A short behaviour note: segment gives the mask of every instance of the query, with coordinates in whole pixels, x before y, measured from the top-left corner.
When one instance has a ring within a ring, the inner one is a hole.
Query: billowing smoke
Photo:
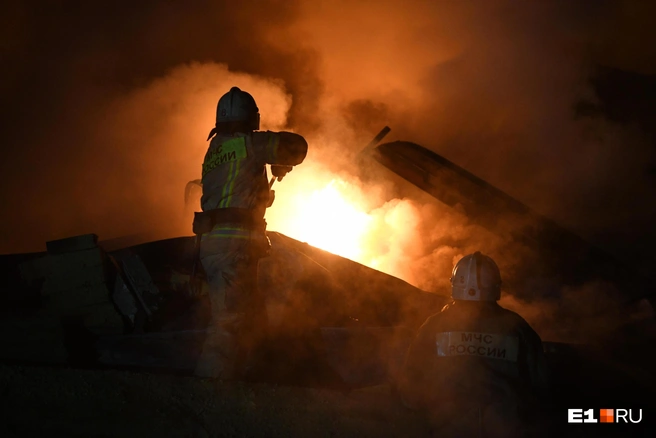
[[[95,169],[88,177],[106,189],[111,198],[103,205],[122,205],[139,212],[142,206],[149,205],[148,209],[139,213],[139,224],[124,223],[125,228],[118,234],[127,234],[132,230],[156,232],[162,235],[189,235],[191,218],[184,214],[183,190],[188,180],[200,177],[200,167],[208,145],[206,140],[208,132],[214,125],[217,97],[234,85],[249,90],[256,98],[262,113],[261,124],[263,129],[279,130],[285,124],[291,101],[281,82],[252,75],[230,72],[225,64],[194,63],[174,68],[164,77],[156,80],[113,101],[107,108],[108,116],[104,123],[108,130],[107,135],[102,135],[99,149],[106,153],[101,162],[110,164],[104,169]],[[123,166],[123,171],[116,174],[114,166]],[[120,224],[114,224],[113,231]]]
[[[280,81],[229,71],[226,65],[210,63],[189,63],[175,68],[145,85],[98,104],[103,106],[84,120],[96,128],[86,137],[73,132],[70,137],[82,145],[70,159],[64,175],[59,169],[50,169],[51,175],[74,183],[67,191],[58,193],[53,190],[61,184],[54,179],[51,187],[43,187],[48,193],[32,211],[48,219],[44,226],[51,231],[50,238],[65,237],[65,233],[94,232],[104,239],[138,233],[161,237],[189,234],[191,218],[184,214],[183,194],[186,181],[200,176],[200,167],[207,148],[206,137],[214,122],[217,97],[232,86],[240,86],[254,94],[262,111],[261,125],[265,129],[278,129],[285,124],[291,101]]]
[[[11,149],[2,163],[3,230],[0,252],[40,250],[46,240],[93,231],[105,239],[145,231],[158,238],[190,233],[190,216],[182,206],[184,183],[198,177],[218,97],[235,84],[252,93],[260,106],[263,129],[290,129],[306,135],[312,148],[307,161],[275,186],[278,198],[268,217],[270,228],[291,234],[293,229],[317,233],[313,226],[340,228],[348,243],[336,250],[429,290],[446,292],[451,266],[461,256],[478,249],[495,256],[509,278],[524,258],[521,247],[510,251],[505,241],[468,222],[462,214],[424,196],[404,196],[392,182],[371,184],[354,171],[357,151],[386,123],[394,129],[389,139],[410,140],[434,150],[556,220],[628,258],[642,248],[625,243],[638,238],[653,218],[653,180],[644,170],[654,159],[654,150],[639,127],[614,124],[601,117],[576,117],[577,102],[601,103],[589,81],[596,64],[601,63],[653,74],[655,57],[641,53],[642,47],[654,47],[652,35],[642,34],[649,9],[634,2],[511,2],[359,1],[339,1],[191,2],[177,5],[143,1],[126,9],[119,4],[97,13],[89,6],[72,12],[61,6],[38,7],[8,2],[7,21],[21,25],[3,26],[3,64],[12,65],[1,74],[4,97],[2,143]],[[319,214],[310,223],[294,223],[299,211],[318,192],[325,198],[360,206],[343,223]],[[627,45],[608,33],[617,24]],[[645,266],[654,262],[652,252],[642,259]],[[367,227],[366,231],[350,236],[356,227]],[[636,46],[629,36],[645,42]],[[362,245],[347,246],[357,238]]]

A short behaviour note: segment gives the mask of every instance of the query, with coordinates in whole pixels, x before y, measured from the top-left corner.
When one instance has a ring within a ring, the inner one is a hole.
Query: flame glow
[[[364,188],[357,179],[347,175],[338,175],[312,164],[303,163],[276,186],[276,200],[267,213],[268,228],[327,251],[410,281],[410,275],[406,262],[416,255],[418,214],[412,201],[396,199],[390,201],[384,197],[382,189],[375,187]]]
[[[332,179],[325,187],[314,190],[310,193],[298,193],[295,200],[304,206],[298,210],[298,214],[290,217],[287,221],[287,225],[295,238],[330,252],[350,259],[357,260],[361,259],[363,239],[371,222],[372,218],[357,205],[348,201],[343,195],[348,188],[348,184],[340,179]]]

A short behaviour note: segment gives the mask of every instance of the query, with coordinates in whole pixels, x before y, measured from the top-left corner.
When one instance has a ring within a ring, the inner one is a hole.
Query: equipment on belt
[[[246,228],[256,230],[266,227],[266,221],[262,218],[256,216],[253,210],[241,208],[230,207],[228,208],[222,208],[194,213],[193,230],[194,234],[198,235],[210,232],[215,225],[222,224],[237,224]]]

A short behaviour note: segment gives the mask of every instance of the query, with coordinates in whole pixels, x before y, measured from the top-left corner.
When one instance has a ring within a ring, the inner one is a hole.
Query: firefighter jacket
[[[440,312],[430,317],[420,328],[408,351],[402,374],[402,393],[406,404],[419,409],[439,410],[445,403],[476,401],[482,403],[492,403],[505,399],[517,402],[523,400],[539,400],[546,394],[547,382],[547,371],[541,340],[537,334],[521,316],[500,306],[495,302],[454,301]]]
[[[308,145],[302,136],[288,132],[267,132],[239,133],[232,135],[219,134],[212,139],[202,165],[202,180],[203,194],[201,200],[201,206],[204,213],[211,210],[233,208],[250,210],[255,218],[263,219],[269,198],[269,187],[265,164],[292,166],[300,164],[306,157]],[[247,237],[249,232],[236,224],[221,224],[214,227],[212,237]]]

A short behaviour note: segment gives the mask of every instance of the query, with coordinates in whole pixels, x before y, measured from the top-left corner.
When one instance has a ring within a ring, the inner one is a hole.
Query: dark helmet
[[[216,118],[217,128],[220,124],[240,122],[245,124],[252,131],[259,129],[260,121],[259,109],[253,97],[248,93],[241,90],[237,87],[233,87],[218,100]]]

